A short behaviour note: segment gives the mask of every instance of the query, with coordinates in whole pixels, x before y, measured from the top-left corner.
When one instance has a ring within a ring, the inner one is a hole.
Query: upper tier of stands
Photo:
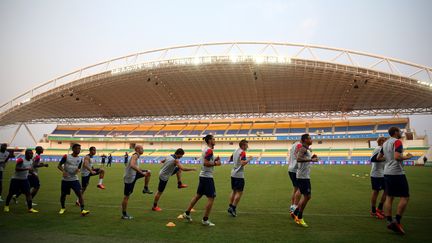
[[[212,134],[218,136],[272,136],[299,135],[305,133],[326,135],[337,134],[386,133],[389,127],[394,126],[398,127],[405,131],[408,127],[410,121],[406,118],[396,119],[367,119],[345,120],[314,120],[310,121],[294,120],[289,121],[281,120],[255,120],[233,121],[204,121],[153,123],[121,125],[89,126],[79,126],[75,125],[65,126],[57,126],[51,135],[58,136],[97,137],[159,137],[191,137],[202,136],[206,134]]]

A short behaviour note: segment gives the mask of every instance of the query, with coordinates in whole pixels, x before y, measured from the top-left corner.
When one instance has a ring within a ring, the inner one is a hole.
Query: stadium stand
[[[247,153],[255,158],[251,163],[262,164],[285,164],[288,158],[290,146],[293,142],[299,139],[300,135],[307,132],[311,134],[314,140],[313,150],[321,159],[320,163],[327,164],[360,164],[369,163],[369,159],[373,149],[373,143],[380,136],[387,136],[387,129],[393,125],[405,130],[409,129],[409,118],[400,118],[390,120],[384,119],[323,120],[312,120],[308,121],[298,120],[246,119],[242,120],[188,121],[151,123],[124,125],[86,126],[57,126],[55,130],[47,136],[48,144],[43,144],[47,148],[44,155],[47,159],[56,160],[62,155],[68,152],[70,144],[77,142],[82,143],[84,152],[90,145],[98,147],[98,156],[111,153],[115,161],[123,162],[124,152],[132,153],[134,144],[144,144],[145,150],[141,159],[147,163],[157,162],[180,146],[184,148],[186,153],[183,159],[184,163],[195,163],[201,157],[202,142],[201,137],[205,134],[214,134],[218,144],[215,151],[226,164],[232,152],[236,149],[238,141],[243,138],[250,140],[250,149]],[[412,163],[422,157],[429,148],[421,138],[415,138],[411,141],[404,142],[405,151],[411,153],[415,156],[408,163]]]

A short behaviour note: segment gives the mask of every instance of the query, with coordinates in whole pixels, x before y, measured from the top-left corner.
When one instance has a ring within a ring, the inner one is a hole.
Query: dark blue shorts
[[[78,180],[72,181],[64,181],[62,180],[61,186],[61,190],[62,194],[70,195],[70,191],[71,189],[76,193],[74,194],[79,194],[81,191],[81,186]]]
[[[388,196],[395,197],[409,197],[409,187],[408,182],[405,175],[384,175],[385,185],[385,190]]]
[[[28,179],[23,179],[25,180],[19,179],[11,179],[9,190],[9,193],[13,195],[19,194],[20,192],[27,195],[28,194],[30,193],[30,185]]]
[[[215,198],[216,196],[216,192],[213,178],[201,177],[199,177],[199,183],[197,191],[197,194],[202,195],[204,195],[210,198]]]
[[[82,183],[81,183],[83,188],[86,188],[88,186],[90,179],[91,176],[99,175],[101,171],[100,172],[100,168],[95,168],[97,169],[92,169],[97,173],[93,174],[91,173],[87,176],[82,176]]]
[[[298,188],[298,186],[296,174],[295,172],[289,172],[289,176],[291,180],[293,187]]]
[[[311,186],[310,179],[301,179],[297,178],[297,182],[299,190],[300,190],[301,194],[306,195],[311,195]]]
[[[133,192],[134,187],[137,180],[144,177],[142,174],[138,173],[137,173],[133,182],[131,183],[124,183],[124,196],[130,196]],[[140,170],[143,172],[148,172],[148,170]]]
[[[233,191],[238,191],[242,192],[244,190],[245,182],[244,178],[237,178],[231,177],[231,187]]]
[[[158,191],[159,192],[164,192],[166,186],[168,181],[164,181],[159,178]]]
[[[385,182],[384,177],[371,177],[371,180],[372,190],[378,191],[386,189],[385,188]]]
[[[39,177],[37,175],[29,174],[28,177],[29,183],[31,188],[35,188],[39,189],[40,188],[40,184]]]

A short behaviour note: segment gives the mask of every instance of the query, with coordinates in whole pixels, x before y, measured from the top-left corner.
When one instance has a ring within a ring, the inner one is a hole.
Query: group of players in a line
[[[398,127],[392,127],[388,130],[390,138],[386,139],[382,137],[378,138],[378,145],[371,156],[371,182],[372,186],[371,209],[370,214],[374,217],[388,220],[387,228],[401,234],[405,233],[401,224],[401,219],[407,205],[409,197],[409,191],[408,184],[403,167],[403,161],[412,158],[411,154],[403,155],[403,149],[401,139],[402,133]],[[91,176],[99,175],[98,188],[104,189],[103,180],[105,172],[103,168],[94,168],[96,148],[90,146],[89,153],[83,159],[79,156],[81,149],[80,144],[73,144],[71,154],[64,155],[58,165],[58,169],[62,172],[61,191],[61,208],[58,214],[64,214],[66,210],[65,205],[66,196],[73,190],[77,197],[76,205],[81,206],[81,215],[85,216],[91,212],[84,208],[83,195],[89,183]],[[311,152],[312,139],[309,134],[303,134],[300,140],[293,144],[290,151],[288,171],[293,187],[290,210],[290,215],[299,226],[309,227],[302,216],[311,197],[310,171],[311,163],[319,161],[319,157]],[[9,193],[5,201],[4,211],[9,212],[10,201],[17,198],[21,194],[25,194],[29,213],[39,212],[34,209],[32,200],[36,195],[40,186],[38,175],[38,168],[48,166],[48,164],[40,162],[43,149],[39,145],[36,149],[36,156],[33,156],[33,151],[29,149],[25,151],[25,156],[16,160],[15,172],[10,183]],[[214,226],[209,217],[216,195],[216,191],[213,177],[214,167],[221,165],[220,157],[215,157],[213,151],[215,144],[215,139],[212,135],[208,135],[203,138],[207,146],[202,150],[201,160],[202,164],[199,176],[199,181],[197,192],[182,215],[182,219],[192,222],[191,211],[202,195],[208,197],[201,223],[206,226]],[[251,156],[247,157],[248,141],[243,139],[239,143],[239,148],[235,150],[230,159],[234,163],[231,172],[231,183],[232,191],[229,198],[228,214],[236,218],[238,204],[242,196],[245,184],[244,175],[244,167],[252,160]],[[136,145],[134,154],[128,158],[125,165],[124,182],[124,197],[122,203],[122,219],[133,219],[127,212],[128,201],[138,179],[144,178],[143,194],[152,194],[148,187],[151,175],[151,170],[144,170],[139,167],[140,157],[143,153],[142,145]],[[158,204],[171,175],[177,175],[177,188],[187,188],[181,181],[181,171],[195,171],[195,168],[186,168],[179,162],[185,151],[180,148],[161,161],[162,165],[159,174],[158,192],[155,194],[152,211],[162,211]],[[9,155],[6,149],[6,144],[2,144],[0,150],[0,182]],[[395,197],[400,197],[395,220],[392,217],[392,205]],[[380,190],[385,190],[377,209],[376,202]],[[82,178],[80,185],[78,177],[80,171]]]

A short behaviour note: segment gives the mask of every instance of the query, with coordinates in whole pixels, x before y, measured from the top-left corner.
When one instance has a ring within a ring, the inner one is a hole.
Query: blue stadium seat
[[[291,128],[290,131],[290,133],[305,133],[306,131],[306,129],[304,128]]]
[[[182,133],[181,131],[179,135],[185,135],[183,136],[188,135],[190,135],[188,134],[192,131],[190,130],[183,130]]]
[[[148,131],[144,134],[148,136],[152,136],[157,135],[155,134],[159,131]]]
[[[141,136],[145,134],[147,132],[145,131],[134,131],[130,133],[130,136]]]
[[[54,130],[52,134],[58,134],[67,135],[71,135],[76,134],[74,133],[78,131],[75,130]]]
[[[379,124],[377,130],[388,130],[389,128],[394,126],[399,128],[401,129],[405,129],[406,125],[407,124],[381,124],[380,126]]]
[[[85,130],[81,130],[77,132],[76,135],[97,135],[98,131]]]
[[[191,135],[199,135],[204,131],[200,130],[193,130],[188,134]]]
[[[115,130],[110,133],[108,134],[111,136],[126,136],[130,133],[132,132],[130,131],[117,131]]]
[[[249,133],[249,129],[240,129],[239,131],[238,129],[238,134],[241,135],[245,135]]]
[[[288,128],[277,128],[275,132],[277,134],[286,134],[290,132],[290,129]]]
[[[348,131],[348,127],[345,126],[341,127],[337,127],[336,125],[335,130],[335,132],[344,132]]]
[[[219,135],[223,135],[225,132],[225,130],[205,130],[204,133],[205,134]]]
[[[180,130],[163,130],[159,131],[160,132],[156,134],[159,136],[177,136],[179,134]]]
[[[233,135],[238,134],[239,130],[228,130],[226,134],[229,135]]]
[[[96,135],[101,135],[105,136],[111,132],[112,131],[98,131],[100,132]]]
[[[262,132],[264,134],[271,134],[273,133],[273,129],[252,129],[250,133],[251,134],[255,134],[259,132],[261,133]]]
[[[310,127],[309,129],[309,133],[316,133],[317,130],[321,131],[319,132],[323,131],[324,133],[328,133],[332,132],[332,127]]]
[[[348,127],[348,131],[373,131],[374,129],[374,125],[368,125],[366,126],[350,126]]]

